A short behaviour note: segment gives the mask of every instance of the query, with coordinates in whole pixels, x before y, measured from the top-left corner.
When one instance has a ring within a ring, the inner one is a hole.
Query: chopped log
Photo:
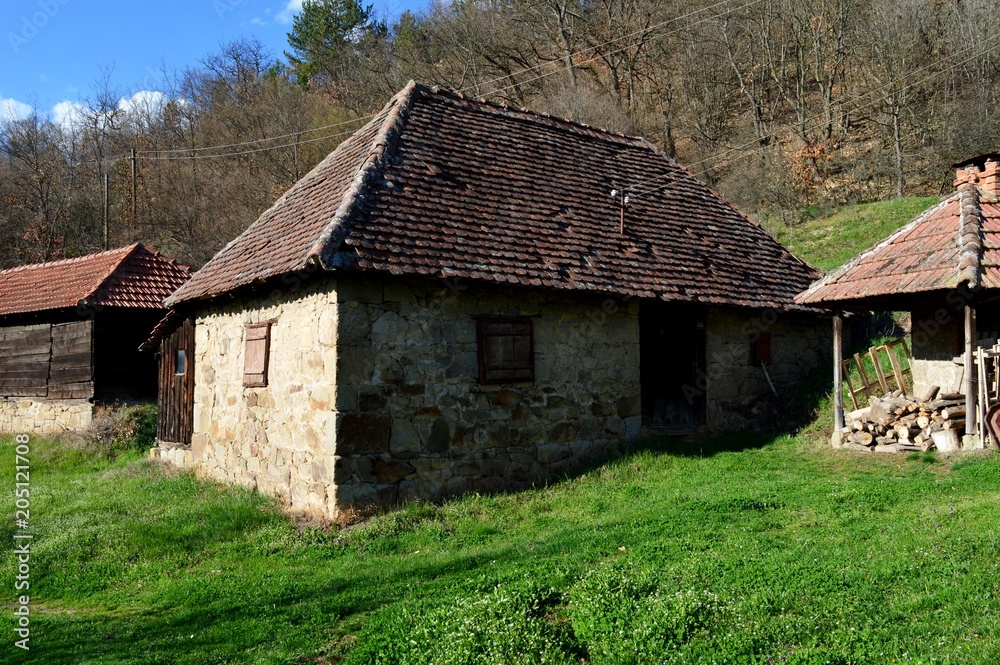
[[[899,453],[899,444],[879,444],[874,447],[874,452],[885,453]]]
[[[931,402],[938,394],[940,390],[940,386],[931,386],[923,393],[917,397],[917,401],[922,402]]]
[[[850,435],[849,440],[852,442],[864,445],[870,445],[873,441],[873,437],[870,433],[866,432],[856,432]]]
[[[958,434],[955,429],[949,429],[936,432],[932,435],[935,447],[942,453],[948,453],[959,449],[960,445]]]
[[[907,404],[906,400],[901,398],[886,398],[888,399],[878,401],[871,406],[869,412],[869,419],[875,421],[881,418],[887,417],[895,413],[896,408],[906,408]]]
[[[846,419],[851,422],[856,421],[865,421],[870,420],[870,406],[865,408],[859,409],[845,414]]]
[[[941,412],[941,417],[944,419],[951,419],[966,416],[966,408],[964,406],[957,406],[945,408]]]
[[[918,416],[916,420],[917,425],[921,428],[927,428],[930,424],[930,418],[926,416]]]
[[[960,399],[939,399],[931,402],[927,405],[931,410],[938,411],[950,407],[961,406],[965,406],[964,398]]]
[[[871,452],[871,448],[866,445],[856,443],[852,442],[848,442],[842,445],[843,449],[844,448],[856,450],[863,452]]]

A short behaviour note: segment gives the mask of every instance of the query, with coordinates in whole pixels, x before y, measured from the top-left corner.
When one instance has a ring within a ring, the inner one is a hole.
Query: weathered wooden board
[[[48,323],[35,325],[0,328],[0,396],[23,397],[45,397],[47,393],[47,384],[51,347],[51,327]]]

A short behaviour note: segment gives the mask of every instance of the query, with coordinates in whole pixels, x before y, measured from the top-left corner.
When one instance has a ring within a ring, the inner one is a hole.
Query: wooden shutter
[[[487,384],[530,382],[534,380],[533,343],[533,327],[531,318],[490,318],[477,320],[478,349],[480,372],[480,383]]]
[[[251,324],[247,326],[244,356],[244,370],[243,383],[244,387],[266,387],[269,356],[270,331],[271,323],[266,321],[265,323]]]

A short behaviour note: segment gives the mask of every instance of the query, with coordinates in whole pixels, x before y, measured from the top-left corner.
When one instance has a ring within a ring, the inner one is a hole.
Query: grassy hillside
[[[870,247],[904,225],[912,218],[938,201],[939,197],[914,197],[833,208],[809,208],[802,211],[803,221],[791,228],[778,222],[765,222],[767,226],[779,241],[786,245],[799,257],[825,271],[839,266],[860,252]]]
[[[835,452],[804,437],[765,440],[742,436],[680,451],[662,440],[577,478],[511,496],[465,498],[441,506],[412,505],[336,534],[305,528],[281,515],[270,500],[247,491],[199,481],[130,454],[113,461],[37,440],[32,451],[32,635],[30,659],[13,648],[8,610],[2,662],[91,663],[787,663],[1000,663],[1000,535],[995,520],[1000,511],[1000,457],[990,456],[945,463],[932,456],[901,458]],[[0,443],[0,473],[5,498],[3,602],[11,608],[14,559],[10,551],[14,447],[9,440]]]

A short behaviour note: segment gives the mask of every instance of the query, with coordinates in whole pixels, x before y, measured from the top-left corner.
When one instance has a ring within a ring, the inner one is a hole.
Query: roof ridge
[[[362,163],[344,194],[339,206],[313,245],[306,257],[306,264],[318,265],[327,269],[331,268],[333,256],[347,233],[347,222],[356,204],[363,198],[372,182],[381,174],[390,155],[394,152],[415,98],[415,92],[421,88],[412,78],[403,89],[393,97],[383,110],[390,109],[386,117],[374,138],[368,155]]]
[[[958,266],[958,282],[967,281],[971,289],[979,286],[981,273],[982,235],[982,217],[979,188],[972,184],[964,184],[958,188],[959,200],[959,228],[957,240],[960,252]]]
[[[870,255],[879,251],[891,243],[898,237],[907,233],[922,222],[929,216],[945,206],[960,193],[956,191],[949,194],[941,199],[938,203],[919,214],[904,226],[875,245],[863,251],[839,267],[824,276],[815,282],[805,291],[795,296],[795,301],[801,303],[807,302],[810,295],[822,288],[834,283]]]
[[[97,257],[125,251],[131,249],[134,245],[125,246],[73,257],[19,265],[4,269],[0,269],[0,275],[7,274],[19,271],[35,269],[94,259]]]
[[[132,257],[139,248],[143,247],[139,241],[131,245],[120,249],[126,250],[123,255],[105,274],[101,276],[94,287],[89,290],[81,300],[85,302],[96,295],[101,289],[122,266],[127,261]]]
[[[218,258],[224,255],[245,236],[251,233],[258,224],[263,223],[269,211],[276,209],[292,196],[311,182],[310,176],[319,173],[324,165],[337,156],[350,142],[352,138],[373,124],[380,115],[398,103],[405,93],[409,93],[417,84],[411,80],[402,90],[394,95],[373,118],[353,132],[350,136],[338,145],[302,177],[294,183],[245,229],[233,238],[214,254],[210,260],[194,273],[196,275]],[[338,216],[346,201],[353,200],[354,183],[343,196],[341,204],[310,250],[304,258],[300,269],[308,266],[325,238],[332,234],[335,223],[343,220]],[[193,280],[189,280],[182,285],[164,301],[167,306],[174,306],[187,299],[185,295]],[[379,138],[383,136],[386,121],[377,133],[371,147],[372,154],[377,150]],[[371,159],[371,152],[359,168],[359,172],[355,179],[364,174]]]
[[[418,91],[463,102],[471,102],[491,108],[486,110],[505,117],[525,120],[544,125],[569,129],[575,134],[584,135],[599,139],[607,139],[617,143],[627,143],[633,145],[637,143],[649,143],[644,137],[618,132],[600,127],[596,127],[564,117],[555,116],[546,112],[533,110],[526,107],[513,107],[502,102],[491,101],[484,97],[468,97],[457,91],[453,91],[438,85],[428,85],[417,83]]]

